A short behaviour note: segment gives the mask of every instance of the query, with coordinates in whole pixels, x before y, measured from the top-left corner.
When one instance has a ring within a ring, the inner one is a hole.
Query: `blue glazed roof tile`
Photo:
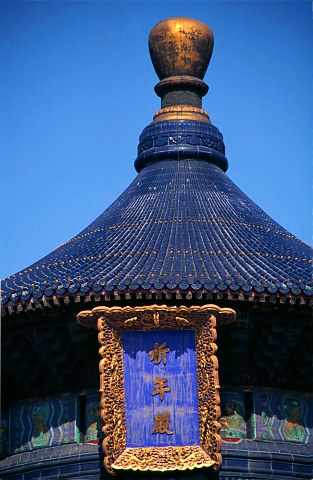
[[[90,293],[131,290],[192,290],[250,292],[286,295],[312,295],[312,249],[274,221],[239,189],[226,174],[227,164],[222,136],[216,128],[207,123],[180,120],[155,123],[145,128],[140,138],[136,166],[139,172],[133,182],[117,200],[83,231],[39,261],[2,282],[2,302],[6,304],[55,295],[60,297],[78,293]]]

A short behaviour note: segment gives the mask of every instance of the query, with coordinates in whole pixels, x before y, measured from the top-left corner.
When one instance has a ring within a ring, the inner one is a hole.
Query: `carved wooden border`
[[[111,307],[99,306],[90,311],[83,311],[78,314],[78,322],[91,327],[97,322],[100,347],[99,351],[101,358],[99,368],[100,372],[101,414],[104,423],[103,430],[105,437],[103,444],[105,456],[104,464],[108,472],[113,474],[118,470],[161,471],[180,470],[208,467],[219,468],[221,464],[221,439],[219,435],[220,400],[219,396],[218,363],[215,353],[217,349],[216,342],[216,319],[232,321],[236,315],[234,310],[213,305],[186,307],[173,307],[153,305],[140,307]],[[186,329],[195,331],[198,396],[198,405],[200,446],[130,448],[126,448],[126,410],[124,392],[124,378],[123,353],[121,336],[123,331],[162,330],[182,330]]]

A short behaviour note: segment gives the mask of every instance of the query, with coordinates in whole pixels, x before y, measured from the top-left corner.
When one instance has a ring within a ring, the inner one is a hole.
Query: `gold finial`
[[[207,25],[197,20],[181,17],[177,17],[164,20],[155,25],[150,34],[149,39],[149,49],[153,65],[160,80],[167,77],[178,76],[190,76],[203,79],[210,61],[213,49],[214,41],[213,33]]]
[[[202,110],[202,97],[208,92],[208,87],[203,79],[210,61],[213,49],[214,40],[212,31],[207,25],[197,20],[181,17],[175,17],[159,22],[152,30],[149,37],[149,50],[153,65],[160,81],[155,88],[156,94],[162,98],[161,110],[154,115],[154,121],[187,119],[210,122],[209,118],[206,112]]]

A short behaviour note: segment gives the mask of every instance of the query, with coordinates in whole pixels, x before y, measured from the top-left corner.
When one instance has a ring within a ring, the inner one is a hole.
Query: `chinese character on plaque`
[[[163,342],[160,346],[158,342],[154,342],[154,349],[149,352],[150,359],[150,363],[152,360],[156,365],[160,364],[160,363],[162,359],[165,366],[166,362],[166,354],[171,350],[167,347],[166,346],[166,342]]]
[[[151,394],[154,396],[156,395],[160,395],[160,400],[163,401],[165,392],[170,392],[171,390],[168,386],[167,388],[167,383],[168,379],[166,378],[162,378],[156,377],[155,381],[154,379],[154,383],[155,385],[154,390]]]
[[[154,415],[154,426],[152,432],[152,434],[158,433],[163,434],[165,433],[169,435],[173,435],[173,432],[168,429],[170,422],[170,415],[168,411],[164,413]]]

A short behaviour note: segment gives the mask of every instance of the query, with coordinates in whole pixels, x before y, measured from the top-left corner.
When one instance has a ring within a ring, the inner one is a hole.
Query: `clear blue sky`
[[[1,0],[0,5],[0,110],[1,212],[0,279],[28,266],[80,232],[121,194],[136,175],[133,165],[140,133],[160,107],[160,101],[153,89],[158,80],[151,63],[147,45],[149,32],[158,21],[173,16],[193,17],[208,24],[215,34],[215,49],[205,80],[211,89],[203,101],[203,108],[208,111],[212,121],[223,133],[230,167],[227,173],[234,182],[276,221],[307,243],[311,243],[312,231],[311,215],[312,159],[312,82],[313,74],[312,1],[148,1],[39,1]]]

